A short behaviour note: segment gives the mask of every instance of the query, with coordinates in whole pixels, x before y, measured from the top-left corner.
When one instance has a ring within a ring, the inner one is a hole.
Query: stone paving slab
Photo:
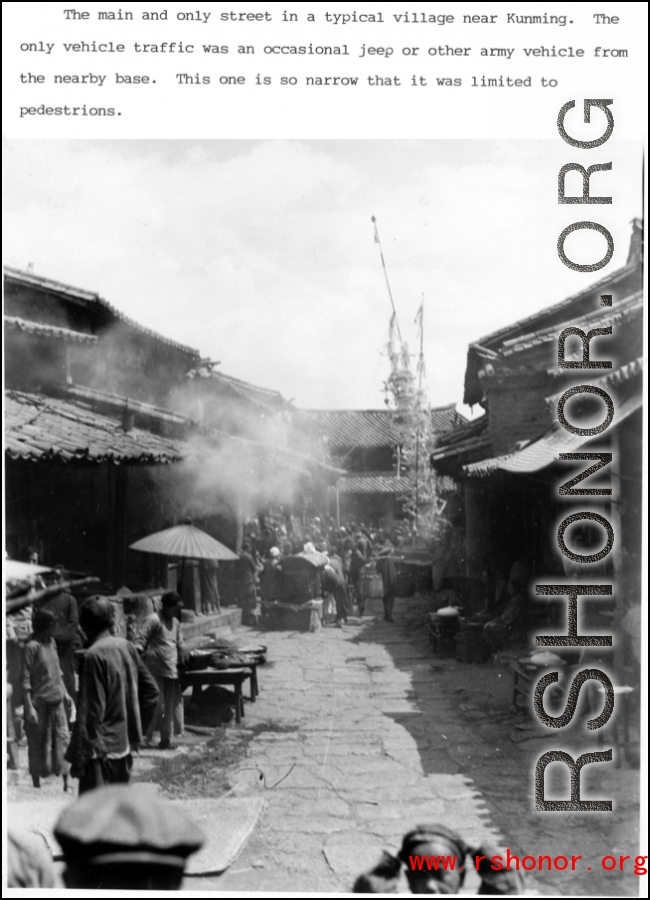
[[[323,630],[318,634],[273,632],[263,634],[271,665],[259,669],[261,692],[255,704],[246,703],[246,727],[255,729],[245,765],[252,768],[233,777],[235,795],[262,794],[268,803],[251,845],[265,877],[257,872],[247,883],[264,883],[264,890],[285,889],[287,872],[295,875],[293,890],[348,892],[356,875],[376,862],[383,848],[397,849],[405,832],[420,821],[439,821],[459,829],[472,840],[488,836],[499,841],[499,835],[491,825],[483,797],[466,777],[460,775],[454,757],[483,752],[459,740],[458,695],[440,696],[431,657],[424,657],[394,626],[366,619],[361,626]],[[270,791],[260,786],[259,769],[270,783],[286,777]],[[218,886],[241,884],[227,874]]]

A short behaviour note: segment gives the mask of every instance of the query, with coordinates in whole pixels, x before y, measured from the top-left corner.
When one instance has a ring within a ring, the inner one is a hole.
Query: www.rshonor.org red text
[[[507,848],[504,855],[494,855],[489,857],[478,855],[473,858],[475,870],[484,869],[487,865],[492,871],[514,870],[535,871],[574,871],[579,868],[590,870],[594,868],[580,855],[565,856],[531,855],[517,856]],[[607,871],[632,871],[634,875],[640,876],[647,875],[647,856],[613,855],[605,855],[595,865],[595,869]],[[414,871],[454,871],[457,866],[457,856],[409,856],[409,868]],[[463,867],[459,865],[458,869],[462,872]]]

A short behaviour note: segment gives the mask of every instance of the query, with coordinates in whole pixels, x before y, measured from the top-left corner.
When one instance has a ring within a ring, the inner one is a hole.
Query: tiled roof
[[[190,456],[207,459],[225,443],[241,449],[242,454],[250,453],[307,477],[315,468],[331,477],[343,474],[341,470],[325,464],[305,453],[236,436],[211,428],[201,428],[189,418],[123,397],[85,388],[71,387],[64,398],[10,391],[5,393],[5,451],[10,457],[34,460],[55,459],[66,462],[74,459],[118,463],[165,463],[179,461]],[[125,433],[122,418],[128,407],[129,412],[148,425],[152,420],[183,427],[183,434],[190,430],[195,436],[191,444],[184,440],[165,437],[135,426]]]
[[[97,337],[94,335],[65,328],[36,322],[13,316],[4,316],[5,330],[18,330],[25,333],[41,337],[46,337],[66,341],[82,343],[97,343]]]
[[[484,395],[484,380],[497,379],[498,383],[512,376],[528,376],[545,374],[556,377],[568,371],[557,368],[557,339],[565,328],[576,327],[586,331],[614,325],[614,334],[618,334],[619,347],[629,354],[637,353],[635,345],[636,340],[641,341],[642,327],[636,328],[636,320],[641,318],[643,311],[643,291],[636,291],[616,302],[610,307],[598,307],[562,320],[535,331],[520,331],[491,348],[477,343],[470,345],[465,376],[465,403],[477,403]],[[567,360],[580,358],[573,345],[567,343]]]
[[[66,462],[74,460],[121,463],[167,463],[181,460],[188,454],[188,445],[136,428],[125,433],[120,419],[99,414],[79,404],[42,395],[10,391],[5,394],[5,452],[14,459],[45,460],[55,459]]]
[[[590,436],[569,433],[557,422],[539,439],[532,442],[524,442],[524,446],[513,452],[497,457],[491,457],[463,466],[464,473],[470,477],[485,477],[499,470],[514,473],[528,473],[538,471],[558,461],[559,454],[575,452],[594,438]],[[616,409],[614,424],[619,424],[642,406],[642,395],[640,391]]]
[[[389,446],[393,447],[401,442],[399,426],[395,422],[394,413],[389,410],[300,410],[299,414],[324,434],[331,448],[347,448],[358,447],[369,448]],[[454,403],[446,406],[431,409],[432,426],[436,433],[446,431],[465,419],[457,412]]]
[[[191,379],[207,379],[216,385],[232,392],[239,396],[243,397],[249,401],[267,408],[287,407],[291,404],[278,391],[261,387],[227,375],[208,367],[198,367],[188,372],[187,377]]]
[[[533,333],[550,325],[566,322],[576,315],[576,309],[582,300],[588,303],[594,294],[611,289],[617,284],[634,273],[639,265],[635,262],[625,266],[579,292],[558,303],[554,304],[479,339],[475,343],[483,347],[495,349],[510,339],[520,334]]]
[[[633,318],[640,313],[643,305],[643,293],[639,291],[622,300],[610,308],[600,308],[576,319],[572,319],[538,331],[525,334],[504,342],[499,355],[505,360],[523,352],[546,343],[556,341],[563,329],[567,327],[576,327],[586,331],[594,329],[617,325],[624,319]]]
[[[153,420],[179,426],[184,426],[192,422],[188,417],[170,410],[136,400],[132,398],[81,385],[67,385],[65,391],[68,397],[83,403],[90,403],[93,407],[110,413],[115,410],[119,416],[126,411],[127,406],[130,413],[148,420]]]
[[[35,288],[76,300],[91,306],[95,304],[107,311],[116,319],[160,342],[184,352],[198,359],[200,355],[198,351],[164,336],[142,325],[125,315],[97,293],[83,290],[33,273],[5,265],[4,270],[5,281],[12,280],[19,283],[30,285]]]
[[[643,358],[639,357],[614,370],[609,371],[605,374],[595,380],[591,379],[589,383],[595,385],[600,385],[602,389],[613,392],[618,388],[630,382],[638,376],[640,378],[643,372],[644,366]],[[551,409],[556,411],[561,392],[554,395],[546,398],[546,402]],[[638,392],[641,397],[641,388],[639,387]]]
[[[491,439],[488,432],[488,417],[486,413],[471,421],[466,422],[440,436],[437,446],[431,455],[431,461],[435,468],[455,468],[473,460],[479,459],[491,452]]]

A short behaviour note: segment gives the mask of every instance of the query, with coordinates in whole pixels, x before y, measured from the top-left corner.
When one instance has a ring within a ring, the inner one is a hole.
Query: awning
[[[557,422],[539,439],[512,453],[463,466],[463,472],[470,477],[487,477],[498,470],[520,474],[534,472],[545,468],[558,460],[560,453],[575,452],[587,443],[595,439],[591,436],[576,435],[567,431]],[[617,425],[641,407],[644,401],[640,391],[616,409],[613,425]]]

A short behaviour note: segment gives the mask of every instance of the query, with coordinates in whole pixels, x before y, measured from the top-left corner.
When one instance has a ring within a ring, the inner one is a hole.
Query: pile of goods
[[[226,669],[245,665],[260,664],[266,661],[267,646],[259,644],[238,643],[222,638],[213,638],[204,642],[197,648],[191,651],[187,663],[187,668],[191,671],[199,670],[207,668]]]

